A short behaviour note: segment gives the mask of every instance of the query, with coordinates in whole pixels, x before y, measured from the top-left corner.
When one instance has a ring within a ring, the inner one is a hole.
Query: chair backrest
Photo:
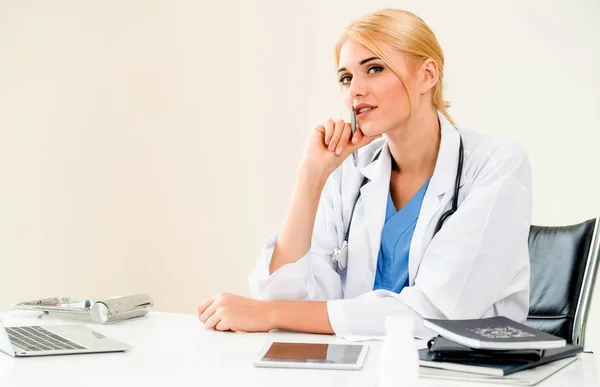
[[[597,218],[575,225],[556,227],[530,226],[529,247],[531,267],[530,307],[526,325],[565,338],[568,342],[583,346],[586,323],[598,265],[600,240],[599,233],[600,220]]]

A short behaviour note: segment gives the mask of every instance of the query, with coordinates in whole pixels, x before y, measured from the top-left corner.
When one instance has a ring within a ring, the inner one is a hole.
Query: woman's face
[[[355,106],[358,125],[364,134],[368,136],[383,134],[403,125],[411,115],[408,95],[401,81],[385,63],[364,46],[349,39],[342,45],[340,53],[338,76],[345,104],[349,110]],[[387,53],[402,76],[410,93],[413,105],[419,102],[420,88],[417,82],[418,72],[412,62],[388,47],[383,46]]]

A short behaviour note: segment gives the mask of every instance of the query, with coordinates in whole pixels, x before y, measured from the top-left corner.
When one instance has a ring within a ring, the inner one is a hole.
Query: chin
[[[363,126],[365,127],[360,127],[361,130],[365,136],[372,136],[381,135],[385,133],[385,131],[381,131],[381,127],[377,127],[374,125],[369,125],[371,124],[367,125]]]

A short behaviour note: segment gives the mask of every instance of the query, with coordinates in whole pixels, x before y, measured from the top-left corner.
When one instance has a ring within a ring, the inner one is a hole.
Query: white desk
[[[101,333],[133,345],[134,349],[126,353],[75,355],[23,358],[13,358],[0,352],[0,387],[104,386],[235,386],[286,387],[305,386],[309,387],[330,386],[341,387],[346,386],[377,387],[381,342],[372,341],[363,369],[359,371],[344,371],[256,368],[251,364],[266,340],[299,340],[329,343],[343,341],[333,336],[281,332],[273,333],[239,333],[217,332],[205,329],[194,315],[173,314],[153,312],[145,317],[104,326],[91,324],[89,326]],[[542,387],[576,386],[581,387],[600,387],[593,354],[582,354],[580,359],[538,385]],[[35,312],[15,311],[0,315],[5,325],[46,325],[72,323],[52,318],[37,319]],[[443,386],[465,386],[469,387],[500,386],[496,384],[485,384],[426,379],[421,379],[420,387]]]

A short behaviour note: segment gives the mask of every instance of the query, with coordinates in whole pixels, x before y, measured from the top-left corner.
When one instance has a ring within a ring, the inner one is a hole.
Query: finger
[[[334,129],[335,124],[333,120],[329,119],[328,119],[324,126],[325,126],[325,144],[329,146],[331,139],[333,135]]]
[[[208,319],[205,323],[205,326],[210,329],[215,329],[216,325],[220,322],[221,318],[221,316],[219,312],[215,313],[211,316]]]
[[[377,139],[382,137],[381,135],[369,136],[363,135],[365,134],[361,132],[361,138],[359,142],[357,144],[351,143],[349,145],[346,149],[345,152],[349,154],[369,144],[373,141]],[[359,131],[358,129],[357,132]]]
[[[344,150],[347,146],[351,135],[351,124],[346,122],[336,151],[336,155],[341,155]]]
[[[214,301],[214,299],[212,298],[204,300],[202,303],[201,302],[197,308],[197,313],[199,317],[203,314],[207,307],[208,308]]]
[[[217,303],[216,302],[212,302],[203,312],[200,316],[200,321],[204,323],[214,314],[218,307]]]
[[[221,320],[216,324],[215,329],[219,331],[226,331],[230,330],[229,325],[223,320]]]
[[[339,120],[335,122],[334,133],[329,144],[329,150],[332,151],[336,151],[339,142],[344,130],[345,123],[343,120]]]
[[[352,137],[352,143],[354,144],[358,144],[364,136],[362,130],[361,130],[358,128],[355,132]]]

